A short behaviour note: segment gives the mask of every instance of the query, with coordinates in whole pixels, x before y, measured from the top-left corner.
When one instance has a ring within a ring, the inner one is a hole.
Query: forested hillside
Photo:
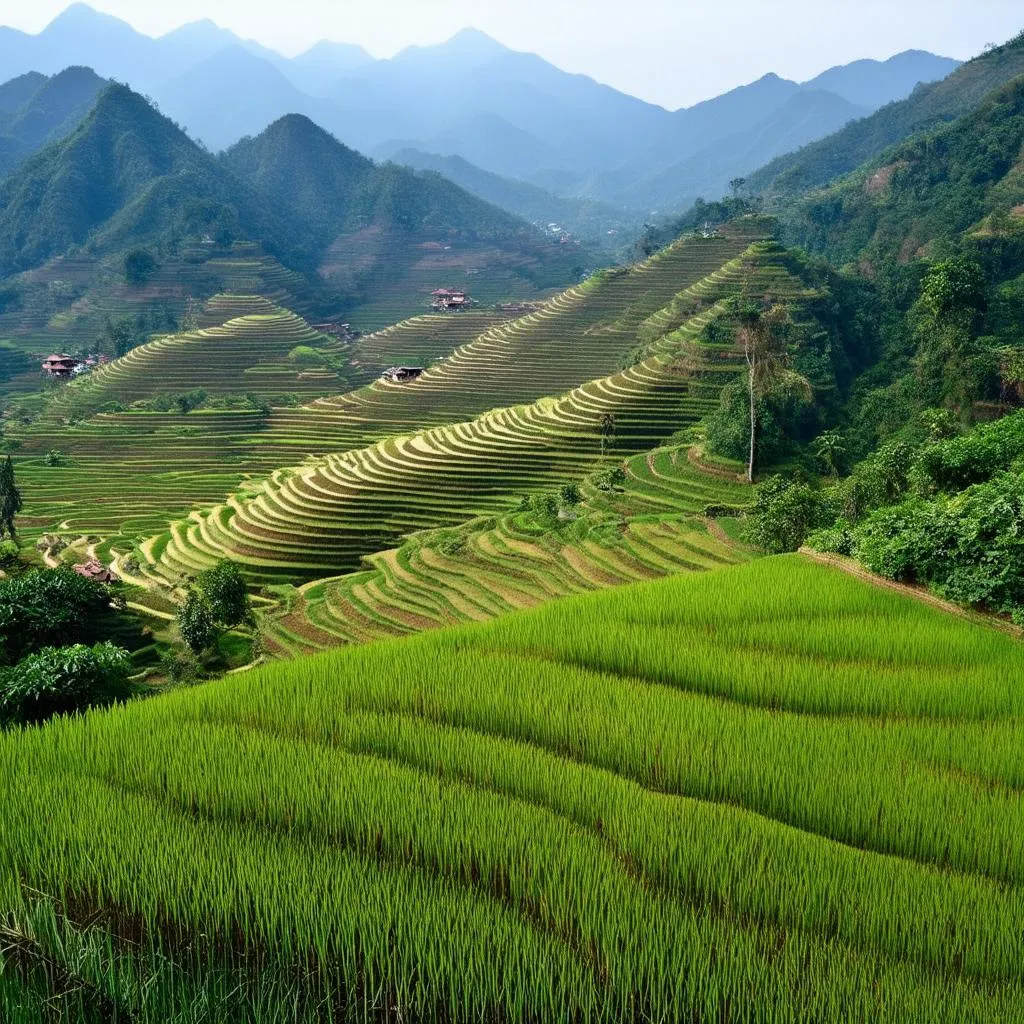
[[[852,123],[842,130],[772,162],[749,177],[748,185],[753,194],[792,196],[825,184],[876,157],[888,147],[922,131],[930,130],[967,114],[981,102],[988,93],[1024,73],[1024,39],[1023,35],[1001,46],[995,47],[963,65],[945,79],[917,88],[909,98],[887,105],[870,116]]]

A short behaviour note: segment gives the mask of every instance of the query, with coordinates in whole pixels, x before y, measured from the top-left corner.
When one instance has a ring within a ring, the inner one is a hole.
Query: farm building
[[[401,383],[413,381],[420,377],[424,373],[424,368],[418,367],[401,366],[388,368],[382,375],[382,379],[392,383]]]
[[[78,359],[64,354],[59,355],[55,354],[48,357],[42,364],[42,371],[50,377],[65,379],[70,379],[81,364]]]
[[[433,301],[433,309],[441,311],[460,311],[473,305],[473,300],[463,291],[443,288],[436,290],[432,293]]]
[[[105,584],[110,584],[118,582],[118,577],[108,568],[96,559],[91,559],[85,563],[74,566],[74,571],[81,576],[94,582]]]

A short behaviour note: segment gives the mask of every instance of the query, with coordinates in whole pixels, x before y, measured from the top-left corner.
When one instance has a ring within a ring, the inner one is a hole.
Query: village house
[[[118,577],[97,559],[91,559],[85,563],[74,566],[74,571],[81,576],[94,582],[106,585],[119,582]]]
[[[42,371],[50,377],[60,379],[70,379],[81,364],[80,360],[65,354],[59,355],[55,354],[48,357],[42,364]]]
[[[413,381],[419,378],[424,372],[424,367],[419,367],[402,366],[400,367],[391,367],[384,371],[382,375],[382,379],[391,383],[404,383]]]
[[[472,300],[465,291],[443,288],[435,290],[432,294],[434,309],[440,311],[460,311],[469,307],[473,304]]]

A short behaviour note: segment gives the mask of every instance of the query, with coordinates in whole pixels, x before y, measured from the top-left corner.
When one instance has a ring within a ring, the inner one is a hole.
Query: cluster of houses
[[[66,354],[53,354],[42,362],[42,372],[50,378],[68,380],[86,373],[107,362],[107,357],[104,355],[90,356],[83,361]]]

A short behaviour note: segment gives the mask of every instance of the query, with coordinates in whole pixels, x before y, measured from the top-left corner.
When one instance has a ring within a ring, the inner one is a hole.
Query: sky
[[[286,0],[90,0],[91,6],[124,19],[144,33],[158,35],[203,17],[288,55],[299,53],[320,39],[359,43],[377,57],[389,57],[406,46],[439,43],[466,26],[479,28],[513,49],[534,52],[567,71],[584,73],[621,90],[675,110],[774,72],[801,82],[834,65],[865,57],[883,58],[912,47],[966,60],[989,44],[1003,42],[1024,30],[1024,4],[1019,0],[579,0]],[[69,0],[0,0],[0,24],[37,32],[66,7]]]

